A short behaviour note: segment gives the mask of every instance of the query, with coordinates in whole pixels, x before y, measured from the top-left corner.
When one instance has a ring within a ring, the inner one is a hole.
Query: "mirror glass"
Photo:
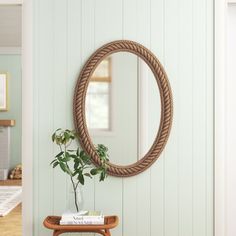
[[[129,165],[133,164],[142,158],[148,152],[156,137],[159,127],[161,111],[160,95],[157,83],[151,70],[145,62],[145,61],[136,55],[128,52],[118,52],[110,55],[99,63],[90,79],[86,97],[86,120],[89,133],[93,143],[97,144],[101,143],[107,146],[109,149],[110,162],[116,165]]]

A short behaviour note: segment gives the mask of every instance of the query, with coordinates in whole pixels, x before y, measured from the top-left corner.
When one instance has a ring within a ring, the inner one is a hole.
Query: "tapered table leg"
[[[53,236],[57,236],[63,233],[66,233],[64,231],[58,230],[54,230],[53,235]]]
[[[111,230],[105,230],[105,232],[106,236],[111,236],[110,231]]]

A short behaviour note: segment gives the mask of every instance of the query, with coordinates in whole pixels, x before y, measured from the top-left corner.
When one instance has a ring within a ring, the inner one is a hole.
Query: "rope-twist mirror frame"
[[[127,177],[136,175],[144,171],[154,163],[160,155],[166,144],[170,133],[173,115],[173,109],[171,88],[164,68],[152,52],[140,44],[132,41],[124,40],[118,40],[106,44],[93,53],[82,69],[76,84],[73,102],[73,113],[75,129],[78,133],[80,138],[79,142],[85,151],[92,159],[95,165],[99,165],[100,161],[95,149],[94,145],[90,137],[86,123],[85,112],[85,102],[88,85],[91,77],[95,69],[104,58],[115,52],[130,52],[140,57],[148,64],[154,75],[159,88],[161,103],[161,115],[159,127],[156,137],[151,147],[144,157],[135,163],[130,165],[122,166],[114,164],[109,162],[108,169],[108,174],[121,177]]]

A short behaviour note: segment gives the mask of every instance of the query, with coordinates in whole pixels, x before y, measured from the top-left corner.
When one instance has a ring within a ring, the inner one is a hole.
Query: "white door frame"
[[[232,99],[236,99],[235,94],[227,94],[227,23],[227,11],[230,4],[236,4],[236,0],[215,0],[215,65],[215,208],[215,236],[231,236],[236,230],[235,226],[228,223],[233,220],[228,218],[229,213],[234,214],[230,201],[228,203],[230,188],[227,170],[227,160],[232,159],[232,154],[227,147],[227,143],[232,140],[232,131],[228,134],[227,129],[230,130],[232,124],[228,124],[229,117],[235,114],[235,108],[227,109],[228,98]]]
[[[215,236],[226,236],[225,227],[225,164],[225,160],[224,158],[226,153],[225,146],[225,82],[225,32],[225,20],[226,4],[225,0],[215,0],[215,16],[214,23],[215,33],[214,37],[215,41],[214,49],[215,53],[214,60],[215,88],[215,99],[214,97],[215,105],[215,181],[215,194],[214,192],[215,200]]]
[[[22,154],[23,176],[23,205],[22,209],[23,221],[23,236],[33,236],[33,178],[34,177],[33,172],[33,68],[34,64],[33,59],[33,0],[24,0],[22,7]]]
[[[22,7],[22,154],[23,176],[23,206],[22,208],[23,236],[33,236],[33,171],[33,4],[32,0],[24,0]]]
[[[33,5],[32,0],[0,0],[0,5],[22,5],[22,155],[23,175],[22,184],[23,188],[22,209],[22,228],[22,236],[33,236]]]

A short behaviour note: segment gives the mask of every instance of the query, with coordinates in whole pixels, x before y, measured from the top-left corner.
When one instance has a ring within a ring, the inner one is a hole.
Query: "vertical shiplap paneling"
[[[98,210],[102,210],[102,212],[106,215],[115,215],[119,216],[119,223],[118,227],[113,230],[111,234],[115,236],[122,235],[122,183],[122,179],[117,178],[109,176],[107,180],[104,182],[99,182],[97,178],[95,184],[95,209]]]
[[[33,235],[37,235],[38,236],[39,227],[41,227],[39,219],[39,184],[40,180],[39,175],[39,168],[38,168],[40,160],[39,155],[39,95],[40,69],[39,65],[40,39],[39,34],[40,36],[40,23],[39,25],[40,19],[39,2],[35,2],[34,5],[33,9],[34,17],[34,24],[33,38],[34,36],[33,42],[35,46],[34,45],[33,53],[34,51],[33,60],[34,60],[32,64],[34,66],[33,75],[34,76],[33,83],[33,100],[34,104],[33,109],[33,117],[34,119],[33,124],[34,128],[33,139],[33,172],[32,170],[33,176],[33,220]]]
[[[53,198],[54,194],[53,187],[53,172],[49,165],[49,161],[53,153],[53,146],[50,140],[50,136],[52,131],[53,125],[53,93],[54,88],[53,79],[53,43],[53,32],[54,30],[52,14],[53,16],[53,1],[42,0],[39,5],[40,19],[38,27],[39,27],[39,44],[38,65],[39,69],[38,74],[38,89],[39,94],[38,109],[38,132],[39,136],[38,151],[39,152],[38,157],[40,160],[37,167],[38,169],[38,176],[39,180],[38,191],[38,205],[39,203],[38,212],[38,220],[37,224],[39,225],[38,231],[38,235],[49,235],[47,230],[42,226],[42,222],[46,216],[52,213],[53,207]]]
[[[197,1],[193,1],[193,9],[196,9],[193,13],[193,75],[192,79],[193,93],[193,125],[192,123],[193,131],[193,201],[193,235],[196,236],[200,235],[205,236],[207,232],[206,231],[206,193],[207,189],[206,186],[207,182],[206,175],[206,147],[207,143],[206,128],[206,115],[204,115],[206,110],[206,91],[207,87],[205,86],[206,82],[206,59],[208,58],[201,56],[206,54],[206,29],[205,25],[206,19],[206,10],[204,0]],[[199,129],[200,126],[203,129]]]
[[[81,46],[81,55],[83,63],[83,65],[88,58],[93,52],[94,50],[94,11],[95,9],[94,0],[83,0],[82,3],[82,14],[81,35],[82,39]],[[94,200],[95,202],[94,195],[94,189],[95,181],[88,178],[86,180],[87,184],[83,188],[84,196],[86,200],[86,202],[84,205],[84,209],[94,209]]]
[[[88,58],[94,51],[95,50],[94,45],[95,30],[94,26],[95,22],[95,13],[94,15],[95,9],[95,1],[93,0],[85,0],[81,1],[81,10],[82,8],[81,15],[81,55],[82,67]],[[84,208],[85,209],[92,209],[96,210],[95,207],[95,181],[96,180],[87,178],[85,186],[83,186]],[[86,233],[82,235],[86,235]]]
[[[138,15],[137,9],[138,1],[134,0],[127,1],[123,0],[122,1],[123,8],[122,10],[123,14],[122,25],[122,38],[126,40],[131,40],[136,41],[137,37],[137,30],[138,26],[137,21]]]
[[[52,79],[54,84],[52,93],[53,95],[53,131],[59,128],[63,129],[67,128],[65,122],[67,115],[64,111],[68,105],[66,99],[67,75],[67,38],[67,34],[61,32],[67,32],[67,13],[65,10],[67,7],[67,0],[61,0],[63,1],[56,2],[54,1],[52,17],[53,17],[53,25],[54,29],[53,40],[53,75]],[[54,179],[53,177],[54,184],[53,207],[54,211],[52,212],[56,215],[60,215],[66,210],[67,206],[67,197],[66,180],[67,176],[58,168],[58,167],[54,169]],[[59,151],[58,146],[53,145],[55,156]],[[60,194],[54,194],[59,192],[60,190]]]
[[[137,205],[138,207],[137,200],[137,176],[127,178],[123,178],[122,188],[123,196],[122,202],[123,218],[123,236],[129,236],[137,235]],[[122,39],[137,41],[137,28],[138,26],[137,21],[138,13],[137,8],[137,4],[138,4],[136,0],[127,1],[123,0],[123,8],[122,31]]]
[[[179,117],[178,115],[179,123],[179,135],[178,139],[179,145],[179,212],[179,235],[184,236],[189,236],[193,235],[193,164],[193,122],[192,124],[193,116],[193,111],[195,108],[193,102],[193,69],[192,71],[193,63],[193,43],[192,45],[193,37],[193,26],[192,19],[193,9],[192,0],[179,0],[179,31],[178,42],[179,54],[178,58],[179,64],[179,87],[180,91],[179,98]]]
[[[82,63],[84,64],[86,61],[92,54],[97,48],[95,48],[95,4],[95,0],[83,0],[82,3],[82,10],[81,15],[82,13],[81,36],[82,40],[81,49],[81,55],[83,60]]]
[[[122,0],[117,1],[113,0],[94,0],[95,8],[95,19],[94,17],[95,25],[95,47],[96,49],[106,43],[114,40],[121,39],[122,37]]]
[[[65,109],[66,113],[66,120],[65,122],[68,128],[72,129],[74,128],[73,119],[72,107],[73,99],[74,88],[82,65],[82,47],[81,49],[82,41],[82,1],[72,0],[67,1],[67,5],[64,11],[68,12],[67,13],[67,17],[66,21],[67,23],[67,30],[66,35],[67,33],[66,44],[67,48],[66,59],[66,66],[67,70],[66,77],[66,98],[65,98],[67,106]],[[67,198],[66,196],[67,201],[72,198],[71,191],[71,184],[69,179],[67,177]],[[89,204],[90,202],[91,196],[88,197],[85,193],[86,193],[87,188],[83,189],[82,187],[83,198],[84,202]],[[89,208],[85,208],[84,203],[83,205],[78,207],[81,209],[91,209]],[[76,235],[82,235],[81,233]],[[70,236],[69,232],[67,235]],[[92,191],[91,194],[93,196]],[[75,148],[77,147],[72,147]]]
[[[178,216],[178,197],[179,190],[178,186],[179,182],[178,176],[179,172],[179,157],[178,153],[179,143],[179,138],[178,134],[179,130],[179,86],[178,63],[179,50],[178,45],[178,39],[179,19],[178,8],[179,0],[166,0],[164,3],[164,64],[171,86],[173,95],[174,105],[174,112],[173,123],[171,133],[165,150],[164,163],[164,188],[163,192],[164,196],[164,236],[178,236]],[[189,136],[185,138],[189,138]]]
[[[150,235],[150,168],[144,172],[136,176],[137,196],[136,195],[137,201],[137,236],[146,235]],[[137,36],[136,41],[142,44],[148,48],[150,48],[150,0],[146,1],[147,0],[138,0],[137,3],[137,16],[136,20],[137,24]]]
[[[205,83],[206,89],[206,108],[205,112],[206,116],[206,150],[205,149],[206,155],[206,170],[205,168],[206,176],[206,200],[205,198],[206,204],[206,235],[210,236],[214,235],[214,175],[214,69],[213,71],[214,65],[214,33],[214,0],[206,1],[205,2],[206,11],[205,9],[206,18],[205,16],[206,24],[205,22],[206,37],[205,41],[206,47],[205,46],[206,52],[205,51],[206,61],[206,79]]]
[[[213,5],[212,1],[182,0],[140,0],[136,1],[114,0],[65,0],[58,2],[54,0],[35,2],[35,68],[34,99],[35,108],[34,113],[34,167],[35,171],[34,206],[35,235],[51,235],[49,231],[43,229],[42,222],[44,217],[52,212],[60,214],[68,200],[68,187],[69,183],[64,175],[58,169],[53,172],[48,162],[55,152],[50,139],[52,131],[59,126],[73,128],[72,115],[72,99],[74,86],[80,70],[85,62],[92,52],[105,43],[122,38],[136,41],[151,49],[165,67],[173,90],[174,106],[174,120],[170,138],[167,144],[165,151],[153,166],[140,175],[129,178],[120,178],[110,177],[103,183],[98,183],[98,180],[88,182],[83,189],[85,208],[101,210],[106,214],[117,214],[120,218],[120,224],[111,235],[136,236],[140,235],[181,236],[213,236],[213,111],[212,38],[212,29]],[[150,117],[150,131],[152,126]]]
[[[150,195],[151,193],[150,200],[151,207],[150,218],[151,216],[150,223],[150,235],[153,236],[160,235],[164,235],[164,174],[164,160],[165,156],[164,151],[156,162],[152,165],[150,169],[151,173],[151,181],[150,186],[151,190]],[[155,54],[162,64],[163,66],[164,60],[164,0],[157,1],[155,0],[151,0],[150,6],[151,42],[150,47],[151,51]],[[149,116],[149,122],[148,126],[150,131],[153,131],[155,126],[156,120]],[[156,97],[150,94],[150,100],[153,104]],[[155,111],[160,113],[160,108],[156,106]]]
[[[95,25],[95,33],[94,37],[95,41],[94,44],[96,49],[97,48],[110,41],[116,40],[122,38],[122,1],[112,0],[105,0],[101,1],[99,0],[95,0],[95,19],[94,17]],[[101,210],[106,214],[115,214],[119,216],[120,220],[119,226],[113,230],[112,235],[117,236],[122,234],[122,178],[117,178],[109,176],[103,183],[99,183],[97,178],[96,180],[95,185],[95,207],[97,210]]]
[[[123,178],[122,189],[123,194],[122,198],[123,222],[123,236],[133,235],[137,235],[137,181],[137,177],[135,176],[133,177],[127,178]],[[137,2],[136,0],[126,1],[122,0],[123,8],[122,31],[122,39],[137,41],[137,13],[138,15],[137,8]]]
[[[122,203],[123,209],[123,236],[133,235],[137,235],[137,206],[138,208],[137,199],[137,184],[136,177],[131,177],[129,178],[124,178],[123,181],[123,190],[122,188],[123,194],[123,205]]]

